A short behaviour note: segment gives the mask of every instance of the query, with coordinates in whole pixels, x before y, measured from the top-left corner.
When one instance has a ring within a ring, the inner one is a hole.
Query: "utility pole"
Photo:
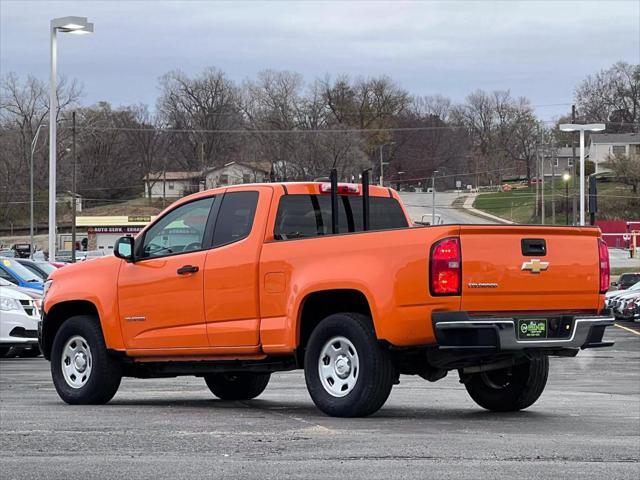
[[[77,212],[76,176],[77,166],[76,143],[76,113],[74,110],[72,113],[72,156],[73,160],[72,183],[72,218],[71,233],[72,237],[71,255],[71,262],[76,263],[76,216]]]

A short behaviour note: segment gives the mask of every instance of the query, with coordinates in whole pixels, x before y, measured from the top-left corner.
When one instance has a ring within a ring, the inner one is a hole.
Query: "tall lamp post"
[[[604,123],[598,123],[596,124],[560,124],[559,129],[564,132],[580,131],[580,210],[580,225],[585,226],[585,131],[594,132],[604,131],[606,127]]]
[[[562,178],[565,184],[565,209],[566,225],[569,225],[569,206],[568,197],[569,199],[568,186],[569,182],[571,179],[571,175],[567,172],[563,174]]]
[[[41,128],[45,125],[41,123],[38,127],[32,140],[31,144],[30,167],[30,254],[29,258],[33,259],[34,247],[34,155],[35,151]]]
[[[436,193],[435,185],[435,181],[436,173],[438,173],[438,170],[434,170],[432,176],[432,221],[431,226],[435,225],[436,210],[435,206],[436,198],[435,191]]]
[[[379,184],[380,186],[384,186],[383,181],[383,168],[385,163],[383,160],[383,147],[395,145],[395,142],[389,142],[391,143],[381,144],[380,147],[380,175]]]
[[[82,34],[92,33],[94,28],[93,23],[88,22],[86,17],[69,16],[53,19],[50,24],[51,30],[51,40],[50,44],[51,50],[50,91],[49,112],[49,212],[48,235],[49,261],[55,261],[56,241],[56,129],[57,103],[57,32],[65,33]]]

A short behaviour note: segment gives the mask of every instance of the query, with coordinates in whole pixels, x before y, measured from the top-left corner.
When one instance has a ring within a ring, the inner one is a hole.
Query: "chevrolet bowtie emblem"
[[[539,273],[548,269],[549,265],[549,262],[544,262],[539,259],[533,259],[528,262],[523,262],[521,270],[525,271],[526,270],[531,271],[531,273]]]

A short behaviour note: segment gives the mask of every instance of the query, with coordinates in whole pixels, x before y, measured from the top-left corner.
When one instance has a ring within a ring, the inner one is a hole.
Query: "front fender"
[[[43,303],[44,318],[49,317],[49,313],[56,311],[65,304],[70,306],[63,309],[65,318],[74,315],[74,302],[87,302],[93,305],[98,314],[107,348],[118,350],[125,349],[119,317],[117,294],[117,285],[119,269],[123,261],[115,257],[106,257],[98,259],[74,264],[63,267],[52,274],[50,278],[52,282],[48,290]],[[84,310],[77,313],[85,313]]]

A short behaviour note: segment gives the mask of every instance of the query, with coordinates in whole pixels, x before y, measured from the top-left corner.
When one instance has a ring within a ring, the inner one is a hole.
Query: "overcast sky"
[[[22,77],[31,74],[48,81],[49,57],[48,23],[51,18],[70,15],[85,16],[95,23],[95,35],[59,35],[59,73],[78,79],[84,85],[84,104],[105,100],[116,106],[142,102],[154,106],[158,93],[158,77],[175,68],[194,76],[208,66],[220,67],[231,78],[239,82],[263,69],[290,70],[303,74],[306,80],[343,73],[355,76],[390,75],[413,94],[440,94],[460,102],[472,89],[506,89],[530,99],[542,119],[549,119],[569,110],[572,99],[574,88],[584,77],[621,60],[640,64],[640,0],[618,1],[517,1],[327,2],[218,2],[203,0],[165,1],[43,1],[0,0],[0,73],[16,72]]]

